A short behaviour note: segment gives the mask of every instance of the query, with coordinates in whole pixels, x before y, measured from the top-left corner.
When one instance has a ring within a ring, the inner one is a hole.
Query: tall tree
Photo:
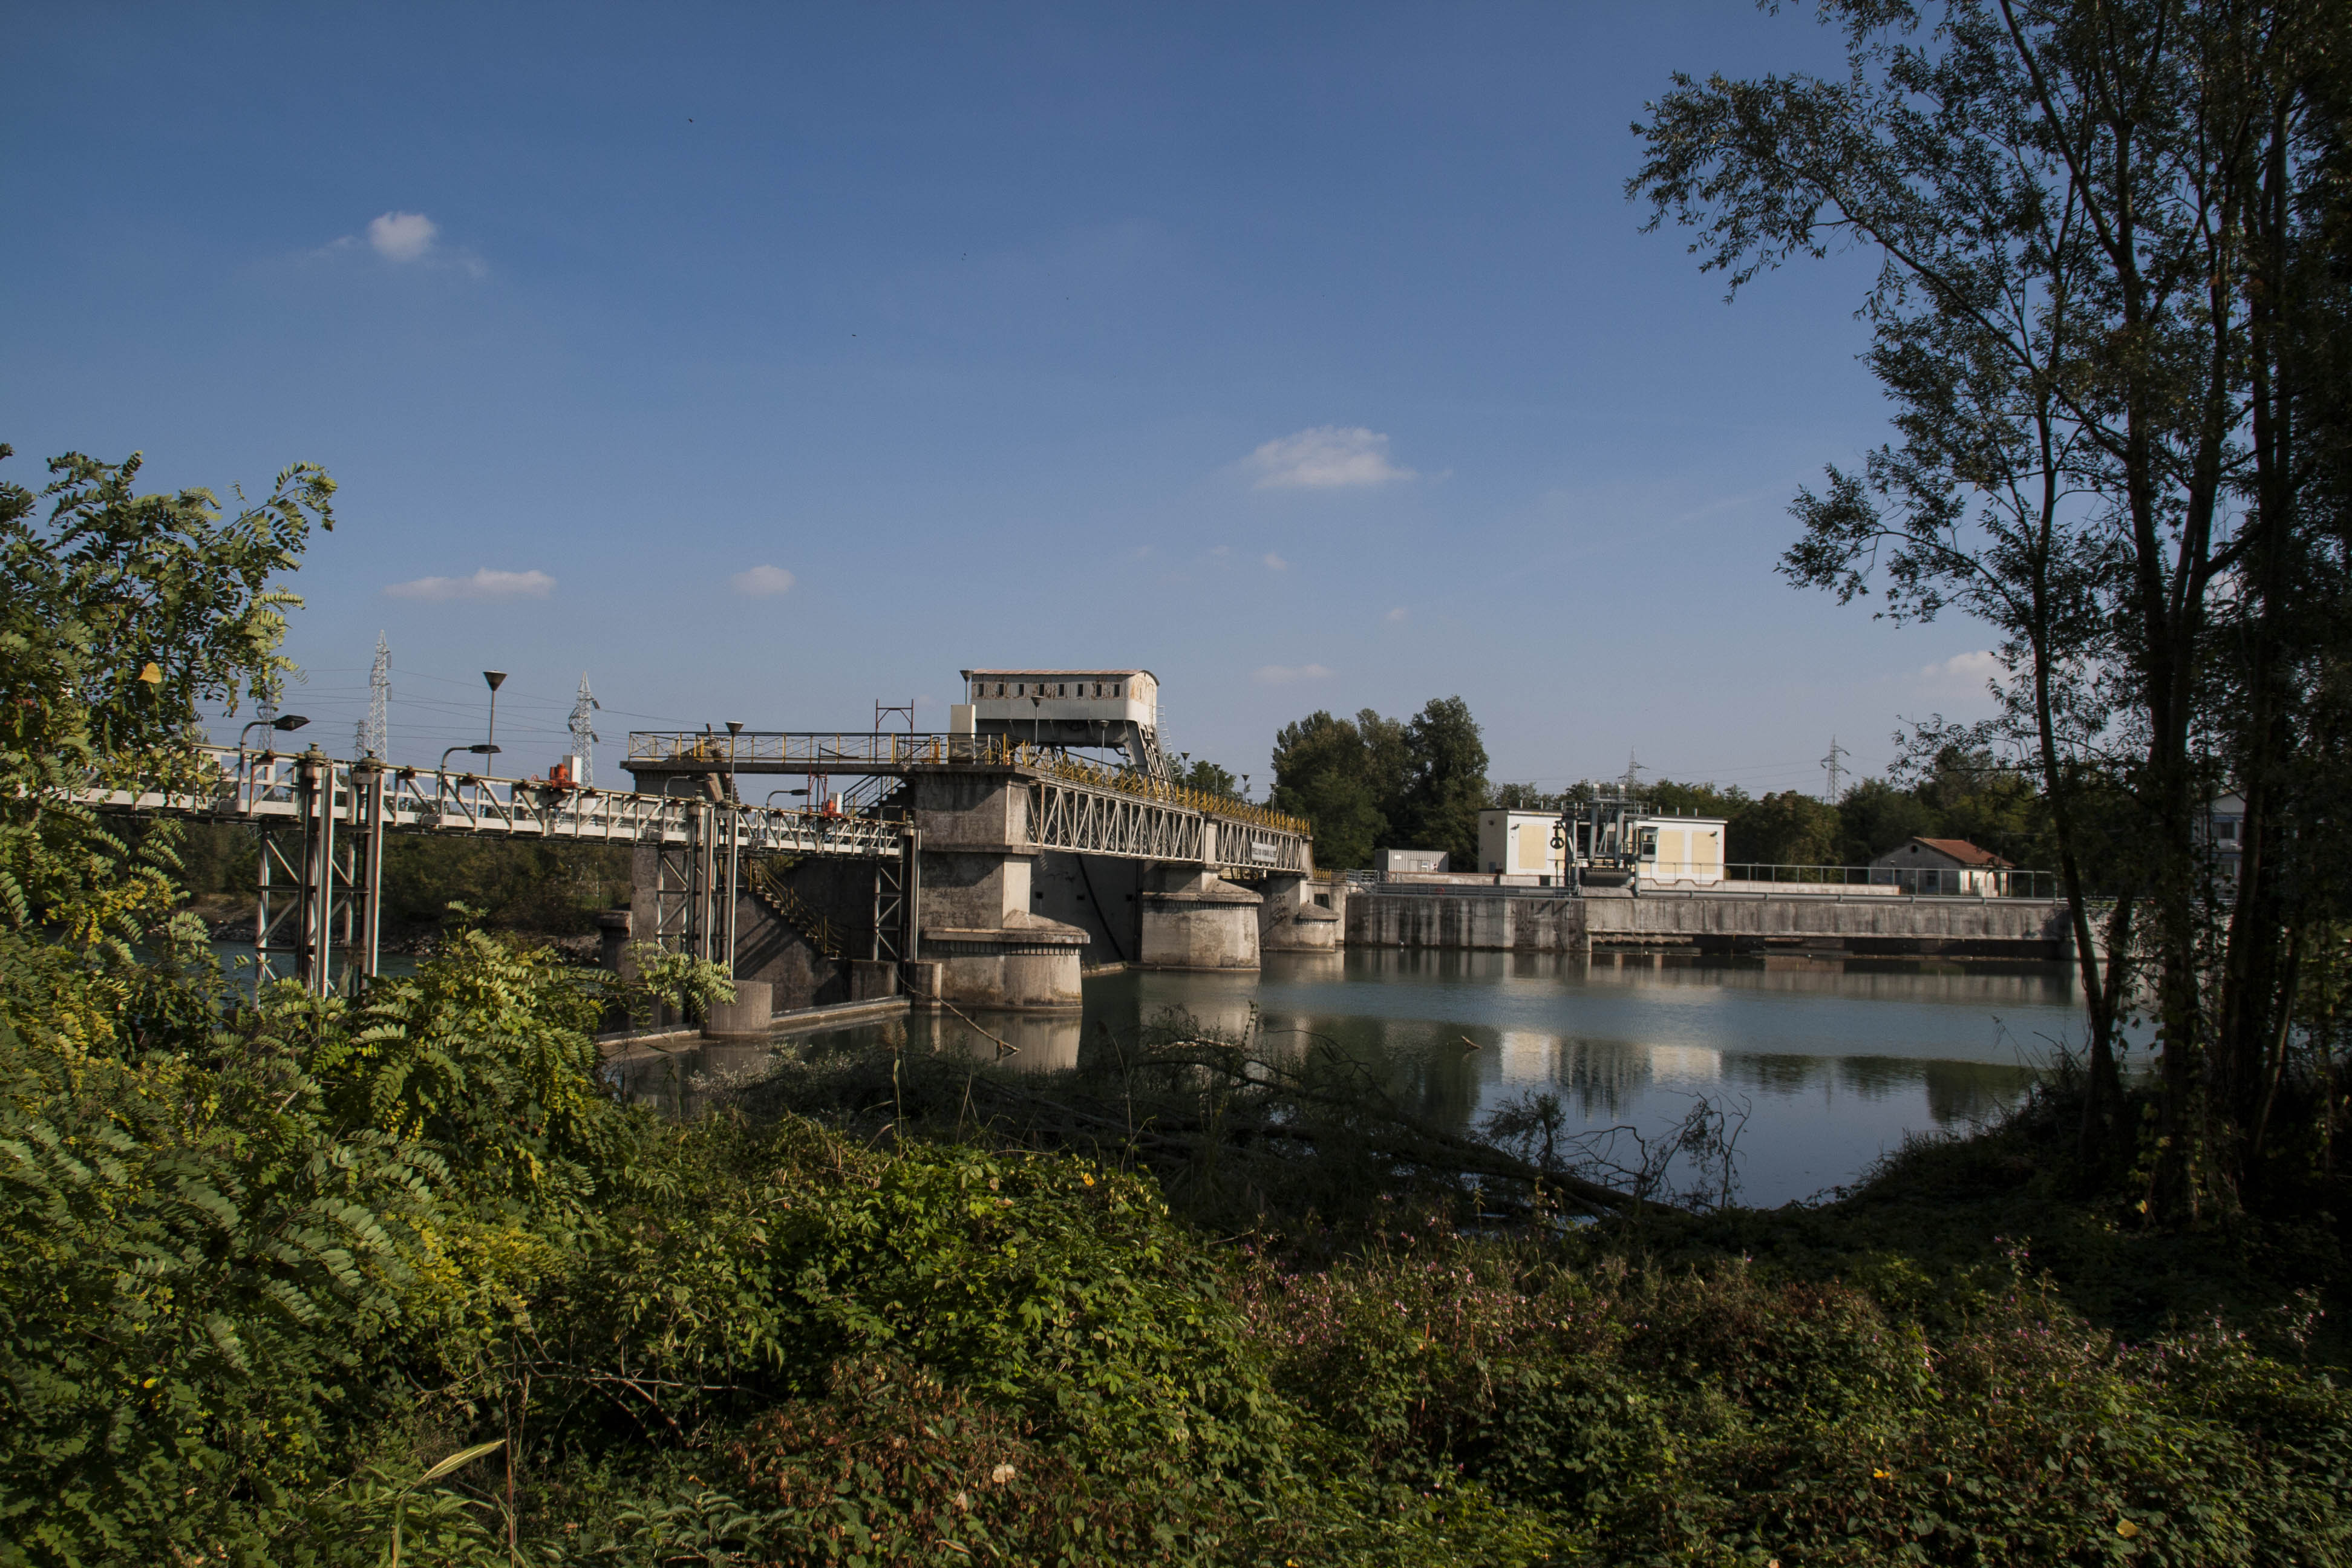
[[[270,580],[295,568],[312,523],[331,528],[332,479],[309,464],[285,469],[269,496],[226,517],[210,490],[140,495],[138,455],[116,465],[69,453],[49,462],[50,481],[40,493],[0,480],[0,926],[61,923],[92,931],[162,897],[159,879],[121,881],[114,874],[131,852],[128,842],[99,823],[72,797],[96,781],[122,785],[188,779],[203,709],[276,692],[288,663],[277,653],[286,605],[299,602]],[[81,906],[100,887],[110,908],[101,913]],[[148,836],[150,847],[167,847],[170,834]]]
[[[1488,758],[1478,726],[1463,698],[1432,699],[1404,729],[1409,765],[1401,813],[1404,831],[1413,846],[1446,851],[1455,868],[1476,868],[1479,813],[1486,807],[1490,788],[1486,774]]]
[[[2086,994],[2092,1075],[2083,1130],[2086,1152],[2116,1150],[2122,973],[2099,953],[2128,954],[2135,909],[2146,907],[2163,1047],[2156,1203],[2191,1215],[2221,1179],[2209,1090],[2239,1077],[2243,1040],[2217,1041],[2200,906],[2201,819],[2218,769],[2200,745],[2215,604],[2260,575],[2264,523],[2239,510],[2280,436],[2259,417],[2258,370],[2278,353],[2257,325],[2259,221],[2309,175],[2303,145],[2315,74],[2342,56],[2343,6],[2320,1],[1951,0],[1928,19],[1900,0],[1828,0],[1822,12],[1846,35],[1846,78],[1677,79],[1640,128],[1647,155],[1628,190],[1698,234],[1693,248],[1736,289],[1787,259],[1858,244],[1882,263],[1863,310],[1874,331],[1868,363],[1895,404],[1898,438],[1794,504],[1804,531],[1783,569],[1852,599],[1883,584],[1890,615],[1926,619],[1950,606],[1979,616],[2000,632],[2005,718],[1995,731],[2032,755],[2046,795]],[[2139,819],[2103,942],[2095,939],[2083,858],[2084,798],[2091,779],[2120,782]]]
[[[1376,805],[1374,777],[1362,734],[1355,724],[1320,710],[1278,731],[1273,752],[1275,784],[1270,802],[1275,809],[1307,819],[1313,826],[1317,861],[1330,868],[1367,868],[1387,822]]]
[[[1413,760],[1404,721],[1386,718],[1369,707],[1360,710],[1354,722],[1363,748],[1365,777],[1375,807],[1383,821],[1375,847],[1412,847],[1406,797],[1413,769]]]

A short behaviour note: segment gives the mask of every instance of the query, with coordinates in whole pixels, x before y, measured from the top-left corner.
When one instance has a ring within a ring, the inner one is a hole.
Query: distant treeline
[[[1387,718],[1368,708],[1349,721],[1321,710],[1281,729],[1276,740],[1274,805],[1314,824],[1318,864],[1332,868],[1367,868],[1379,849],[1444,849],[1458,868],[1478,865],[1478,814],[1492,807],[1549,811],[1618,786],[1587,781],[1556,793],[1526,784],[1490,784],[1480,728],[1462,698],[1433,699],[1411,721]],[[1947,746],[1906,779],[1866,779],[1849,787],[1835,804],[1794,789],[1755,796],[1736,785],[1661,780],[1642,784],[1637,793],[1653,809],[1726,818],[1727,859],[1736,863],[1860,866],[1916,837],[1963,838],[2021,866],[2050,865],[2046,808],[2032,780],[1981,751]]]

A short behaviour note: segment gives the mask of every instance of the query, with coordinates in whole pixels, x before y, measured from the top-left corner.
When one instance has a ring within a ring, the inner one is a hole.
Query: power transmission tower
[[[1629,747],[1628,765],[1622,779],[1622,794],[1630,799],[1638,793],[1639,774],[1644,770],[1638,762],[1636,751]]]
[[[357,740],[359,752],[381,760],[388,754],[388,715],[391,694],[391,656],[386,637],[380,631],[370,678],[370,705],[367,718],[361,726]]]
[[[572,740],[572,752],[579,758],[576,783],[583,789],[593,787],[593,745],[601,739],[593,727],[593,714],[602,707],[593,694],[587,676],[583,671],[569,725]]]
[[[1841,781],[1848,771],[1843,765],[1843,760],[1852,754],[1841,747],[1833,734],[1830,752],[1821,762],[1828,775],[1828,801],[1834,805],[1842,799]]]

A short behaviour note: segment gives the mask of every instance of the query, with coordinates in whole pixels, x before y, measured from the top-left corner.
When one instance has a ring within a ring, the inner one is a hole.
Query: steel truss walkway
[[[917,835],[907,824],[692,797],[577,789],[538,783],[331,759],[316,750],[292,754],[208,746],[198,748],[194,784],[176,791],[89,791],[82,803],[103,811],[247,824],[261,831],[256,932],[256,989],[289,974],[320,995],[379,973],[383,840],[387,832],[630,845],[658,852],[654,942],[731,966],[737,887],[747,860],[770,854],[855,858],[881,864],[896,923],[877,932],[877,957],[911,958]]]
[[[1107,768],[1066,750],[999,736],[902,732],[745,731],[737,736],[708,731],[636,731],[629,734],[627,768],[639,778],[780,773],[911,775],[934,770],[1014,773],[1030,790],[1030,839],[1036,847],[1246,872],[1311,870],[1311,837],[1307,823],[1236,798],[1183,786],[1130,769]]]

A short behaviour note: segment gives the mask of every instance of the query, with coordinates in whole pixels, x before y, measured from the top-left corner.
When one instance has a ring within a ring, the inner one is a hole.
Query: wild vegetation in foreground
[[[488,1563],[2352,1563],[2352,1407],[2321,1312],[2344,1280],[2333,1221],[2194,1240],[2133,1231],[2126,1206],[2070,1198],[2062,1092],[1978,1140],[1911,1149],[1843,1202],[1820,1210],[1689,1212],[1581,1179],[1522,1121],[1517,1147],[1426,1128],[1312,1050],[1278,1078],[1257,1053],[1173,1021],[1056,1080],[941,1058],[800,1059],[695,1121],[666,1121],[605,1090],[592,1035],[608,979],[478,932],[361,1001],[232,1003],[200,943],[143,969],[97,948],[8,941],[0,1113],[0,1560],[12,1562]],[[1130,1102],[1135,1125],[1070,1133]]]

